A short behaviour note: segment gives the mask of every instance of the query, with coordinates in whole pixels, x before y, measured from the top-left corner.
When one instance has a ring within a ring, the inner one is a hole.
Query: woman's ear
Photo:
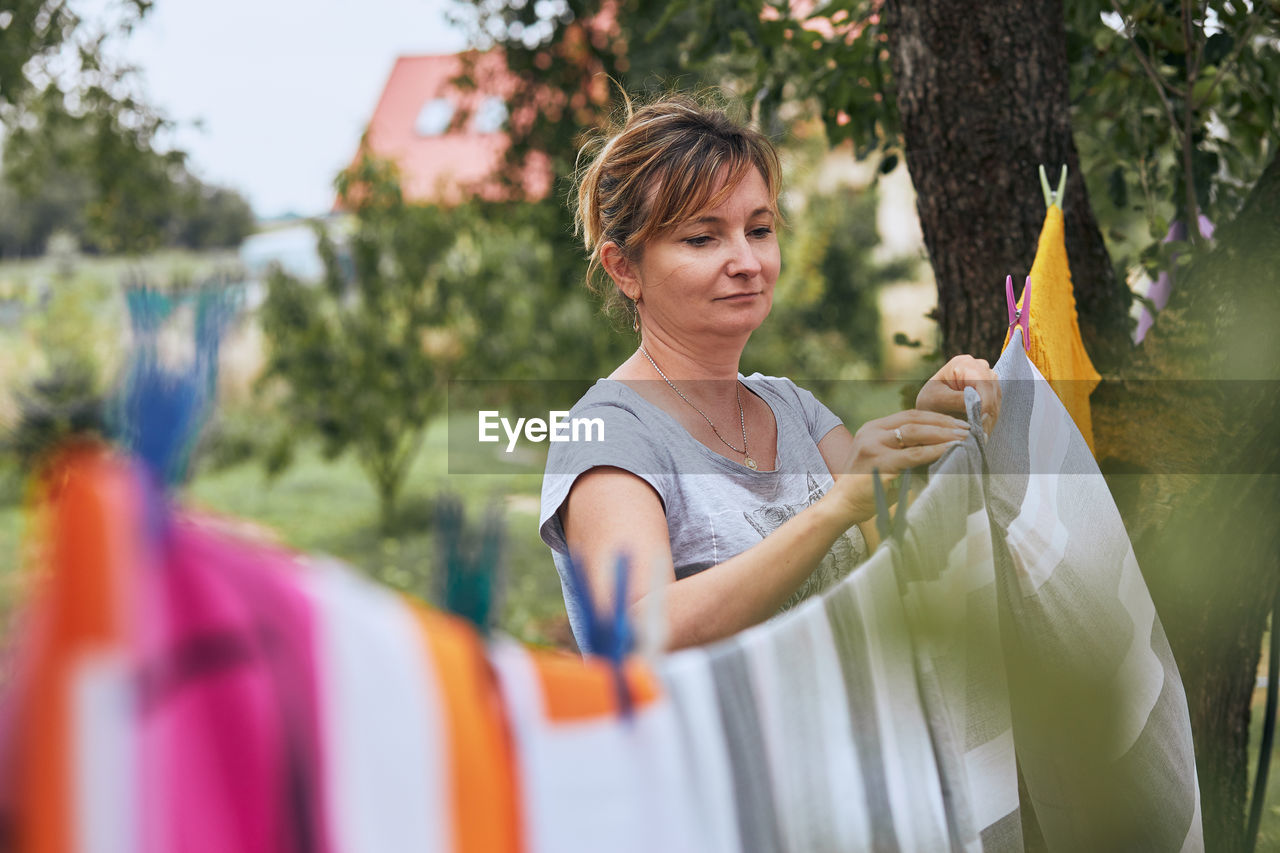
[[[601,265],[619,289],[628,299],[635,301],[639,299],[641,292],[640,280],[636,272],[635,266],[616,242],[607,240],[601,247]]]

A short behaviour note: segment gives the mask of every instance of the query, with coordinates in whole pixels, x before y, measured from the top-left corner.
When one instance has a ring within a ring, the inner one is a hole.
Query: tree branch
[[[1168,96],[1168,86],[1156,71],[1147,56],[1139,49],[1128,21],[1119,6],[1117,0],[1109,0],[1111,6],[1120,19],[1125,30],[1124,34],[1140,64],[1151,80],[1164,107],[1170,122],[1176,133],[1179,129],[1175,112]]]
[[[1250,15],[1243,31],[1233,47],[1230,54],[1218,65],[1218,70],[1201,100],[1193,102],[1193,108],[1197,110],[1209,102],[1213,93],[1219,84],[1230,71],[1239,59],[1243,49],[1253,37],[1253,25],[1260,19],[1256,16]]]
[[[1186,75],[1186,95],[1184,99],[1182,153],[1184,176],[1184,200],[1188,239],[1192,246],[1198,247],[1201,242],[1198,220],[1198,201],[1196,197],[1194,178],[1192,128],[1196,110],[1192,97],[1198,75],[1201,49],[1198,40],[1194,52],[1192,42],[1195,35],[1192,7],[1193,0],[1181,0],[1184,41],[1184,67]]]

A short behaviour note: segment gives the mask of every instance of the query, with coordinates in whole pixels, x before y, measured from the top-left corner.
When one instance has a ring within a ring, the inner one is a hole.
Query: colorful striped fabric
[[[1002,415],[993,435],[983,436],[974,393],[969,396],[972,437],[941,460],[907,511],[907,529],[827,593],[723,642],[623,667],[630,702],[620,703],[618,680],[605,662],[524,648],[502,637],[485,644],[469,625],[391,592],[332,560],[310,560],[233,537],[221,526],[175,513],[151,497],[131,465],[101,451],[80,451],[65,459],[43,517],[47,577],[0,714],[0,819],[22,851],[529,851],[1015,851],[1023,849],[1023,817],[1032,813],[1050,850],[1203,850],[1188,715],[1178,673],[1118,515],[1083,437],[1018,344],[1001,357]],[[1031,798],[1018,803],[1018,766]]]

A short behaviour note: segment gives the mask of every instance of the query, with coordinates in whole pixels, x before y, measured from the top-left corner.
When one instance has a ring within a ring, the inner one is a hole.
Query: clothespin
[[[482,528],[478,547],[470,550],[464,547],[464,513],[460,501],[452,497],[444,497],[436,504],[435,525],[439,563],[443,570],[436,573],[443,590],[438,590],[438,598],[445,609],[470,621],[484,637],[489,635],[493,620],[495,593],[503,543],[502,520],[496,511],[487,512]]]
[[[890,518],[886,492],[877,467],[873,472],[873,484],[877,510],[876,529],[882,541],[892,540],[901,546],[904,540],[906,527],[906,511],[909,500],[909,491],[912,469],[903,470],[899,480],[899,491],[896,514]]]
[[[1020,327],[1022,331],[1022,342],[1025,351],[1029,353],[1029,319],[1031,303],[1031,278],[1028,274],[1024,284],[1022,309],[1019,309],[1013,292],[1012,277],[1006,276],[1006,296],[1009,319],[1010,337],[1015,326]]]
[[[615,564],[614,606],[612,615],[597,610],[589,586],[580,566],[571,556],[567,564],[567,573],[572,593],[581,604],[586,624],[585,646],[582,653],[604,658],[612,670],[621,716],[631,718],[634,705],[623,668],[624,659],[632,649],[634,634],[627,615],[626,592],[628,565],[626,558],[620,555]]]
[[[1061,170],[1059,183],[1056,192],[1051,190],[1044,165],[1039,165],[1039,176],[1046,208],[1056,205],[1061,209],[1064,203],[1065,195],[1065,186],[1067,178],[1067,166],[1063,165]]]
[[[235,303],[224,287],[206,286],[195,293],[195,334],[193,359],[184,369],[171,370],[160,362],[158,333],[177,307],[192,297],[174,297],[134,282],[125,291],[134,337],[128,373],[112,406],[112,432],[122,445],[140,458],[161,486],[171,486],[182,481],[201,426],[212,408],[216,387],[219,348],[222,335],[234,314]]]

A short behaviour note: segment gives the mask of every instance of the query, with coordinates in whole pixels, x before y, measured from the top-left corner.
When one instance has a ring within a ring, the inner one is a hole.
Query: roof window
[[[448,98],[433,98],[424,103],[418,115],[414,125],[415,132],[421,136],[438,136],[443,134],[448,130],[455,111],[454,105]]]
[[[483,134],[499,132],[508,114],[506,105],[500,97],[494,96],[487,96],[481,102],[475,113],[474,125],[474,132]]]

